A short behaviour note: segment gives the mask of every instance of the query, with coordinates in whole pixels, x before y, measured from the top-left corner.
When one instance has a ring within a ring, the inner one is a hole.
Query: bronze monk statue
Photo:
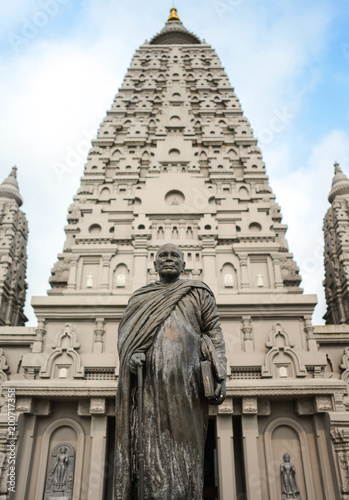
[[[136,376],[138,365],[144,364],[143,423],[145,466],[144,488],[146,500],[202,500],[203,490],[203,475],[204,447],[207,429],[209,403],[221,404],[225,397],[226,358],[225,347],[214,297],[208,286],[199,280],[185,280],[179,279],[185,268],[183,253],[176,245],[169,243],[162,246],[156,254],[155,269],[159,275],[159,281],[140,288],[131,297],[119,326],[118,337],[118,348],[120,361],[119,378],[116,402],[115,494],[115,500],[132,500],[137,498],[138,465],[137,460],[139,431],[137,417],[137,381]],[[211,357],[216,372],[213,401],[209,401],[204,394],[200,362],[207,356]]]

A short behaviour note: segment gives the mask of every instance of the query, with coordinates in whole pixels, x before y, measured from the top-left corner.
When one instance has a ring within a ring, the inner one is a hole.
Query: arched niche
[[[129,282],[129,270],[125,263],[121,263],[116,266],[116,267],[114,271],[113,282],[113,288],[119,289],[128,288]]]
[[[114,161],[116,161],[120,159],[121,153],[119,149],[117,149],[111,153],[111,159]]]
[[[229,290],[232,289],[237,288],[237,273],[235,267],[230,263],[225,263],[222,267],[220,273],[220,280],[222,288]]]
[[[240,200],[249,200],[250,198],[249,192],[247,188],[243,186],[239,188],[238,195]]]
[[[231,149],[228,151],[228,155],[230,159],[236,159],[238,157],[238,153],[233,149]]]
[[[40,458],[38,470],[39,477],[36,478],[36,483],[35,498],[42,499],[44,495],[45,484],[47,476],[49,462],[51,454],[55,446],[61,442],[69,443],[75,448],[75,463],[74,478],[73,499],[78,499],[81,495],[82,476],[83,470],[85,439],[86,438],[84,429],[77,421],[71,418],[62,418],[53,422],[46,429],[42,437],[42,442],[40,452]]]
[[[100,200],[105,201],[109,201],[110,199],[110,192],[109,188],[105,187],[100,191]]]
[[[296,479],[303,499],[312,500],[317,500],[315,493],[314,483],[312,469],[312,463],[309,451],[309,445],[306,432],[298,421],[292,419],[287,417],[280,417],[271,421],[266,428],[264,432],[265,455],[267,468],[269,495],[270,500],[279,500],[281,497],[281,483],[280,466],[283,462],[283,456],[286,452],[290,455],[291,463],[295,464],[296,472]]]
[[[158,239],[164,239],[164,230],[163,226],[159,226],[157,230],[157,235]]]

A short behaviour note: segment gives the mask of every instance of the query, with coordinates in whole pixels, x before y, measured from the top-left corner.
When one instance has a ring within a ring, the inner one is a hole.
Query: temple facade
[[[186,260],[186,277],[204,280],[215,294],[226,344],[228,361],[227,398],[221,406],[212,406],[205,452],[205,486],[202,499],[231,500],[277,500],[291,498],[314,500],[349,499],[349,283],[349,181],[337,165],[329,199],[331,206],[324,222],[327,311],[325,326],[313,326],[312,316],[317,296],[303,294],[299,270],[285,238],[286,228],[268,180],[260,148],[214,48],[184,28],[174,8],[163,30],[136,51],[124,80],[91,145],[79,190],[68,210],[65,245],[52,269],[47,296],[32,298],[38,326],[25,328],[23,315],[27,230],[14,170],[1,186],[0,259],[0,364],[1,391],[0,434],[0,499],[33,500],[113,500],[113,456],[115,421],[115,397],[118,378],[117,327],[132,291],[157,279],[153,263],[158,246],[169,241],[180,245]],[[16,437],[16,493],[10,492],[11,441]],[[16,436],[8,435],[8,410],[15,398]]]

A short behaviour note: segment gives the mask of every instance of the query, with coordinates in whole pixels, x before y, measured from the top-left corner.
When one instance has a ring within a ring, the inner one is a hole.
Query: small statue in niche
[[[126,285],[126,278],[125,274],[117,274],[116,279],[116,286],[119,287],[125,287]]]
[[[264,277],[262,273],[263,272],[259,272],[257,275],[257,287],[264,287]]]
[[[301,500],[300,492],[298,486],[296,482],[295,474],[296,474],[294,465],[290,463],[290,455],[286,453],[282,456],[284,461],[280,466],[281,478],[282,500],[286,500],[290,498],[295,498]]]
[[[232,274],[229,273],[224,276],[224,286],[227,287],[233,287],[234,285],[234,279]]]
[[[54,465],[52,470],[53,476],[54,489],[57,491],[63,490],[66,484],[68,464],[69,462],[69,458],[66,453],[68,448],[64,447],[61,447],[57,456],[56,461]]]
[[[90,274],[87,276],[86,283],[86,288],[93,288],[94,280],[94,278],[92,274]]]
[[[72,500],[72,495],[74,478],[75,456],[74,448],[69,443],[61,443],[55,447],[52,452],[48,469],[46,483],[44,500]]]

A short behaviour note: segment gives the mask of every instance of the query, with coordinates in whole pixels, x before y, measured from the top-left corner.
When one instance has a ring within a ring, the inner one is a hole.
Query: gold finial
[[[174,21],[180,21],[180,18],[178,16],[177,11],[175,7],[174,6],[171,10],[171,12],[167,22]]]

